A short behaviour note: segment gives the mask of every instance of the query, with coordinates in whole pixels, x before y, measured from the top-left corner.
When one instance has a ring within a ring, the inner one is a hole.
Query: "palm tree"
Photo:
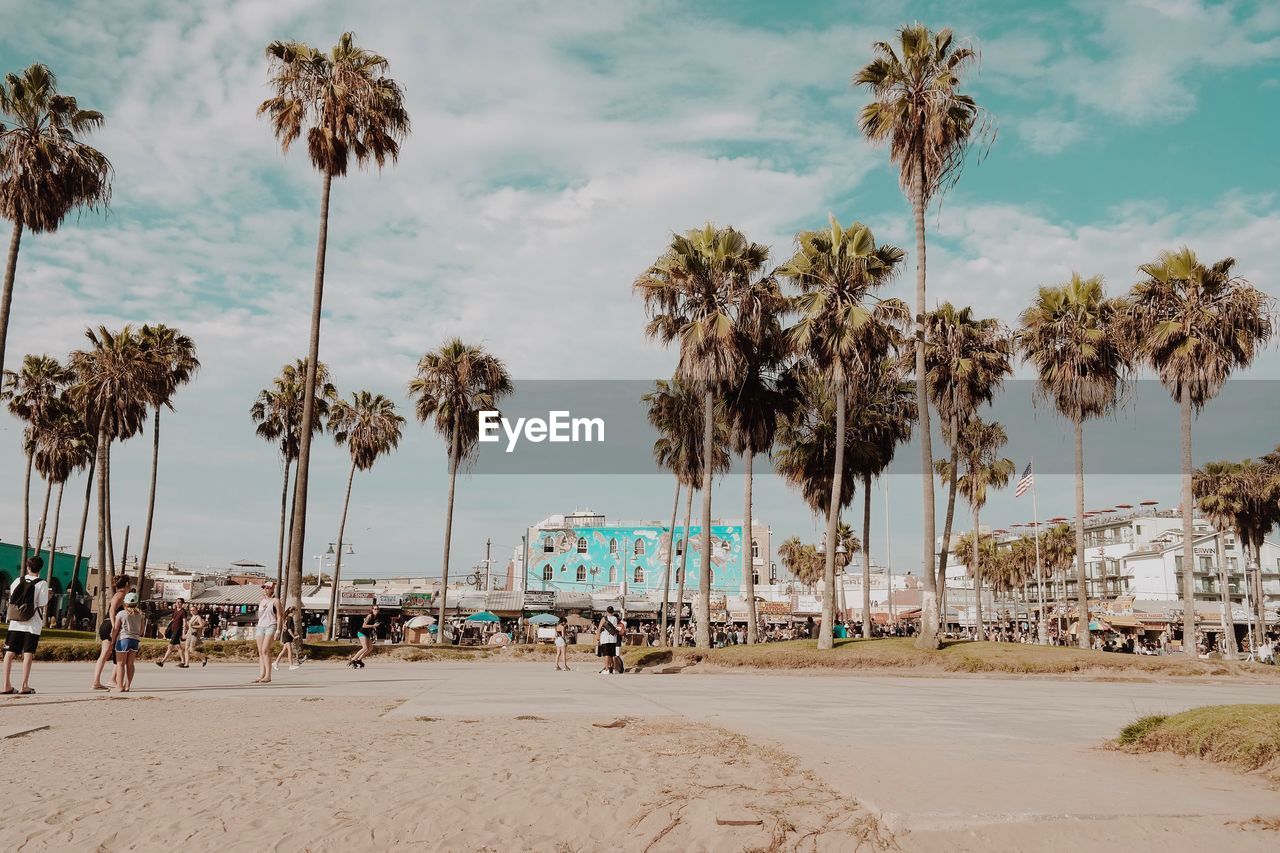
[[[1216,530],[1215,543],[1222,612],[1221,624],[1224,637],[1225,659],[1234,660],[1238,652],[1234,629],[1233,604],[1230,589],[1230,577],[1226,562],[1223,538],[1228,530],[1235,530],[1243,543],[1243,536],[1239,535],[1237,520],[1242,508],[1236,494],[1234,476],[1239,465],[1226,461],[1208,462],[1192,474],[1192,490],[1199,510]],[[1246,554],[1246,564],[1250,558]]]
[[[3,392],[9,412],[24,423],[23,446],[26,457],[23,504],[23,561],[25,561],[30,544],[30,482],[38,436],[51,423],[63,389],[73,378],[72,372],[52,357],[45,355],[26,355],[18,372],[4,371]]]
[[[1075,440],[1075,550],[1077,575],[1077,606],[1087,623],[1088,601],[1084,538],[1084,472],[1083,421],[1101,416],[1112,410],[1118,401],[1132,361],[1121,325],[1122,300],[1107,299],[1101,277],[1082,278],[1077,272],[1064,284],[1040,288],[1032,305],[1022,312],[1019,344],[1025,358],[1037,369],[1036,397],[1051,401],[1058,412],[1072,422]],[[1081,648],[1089,648],[1089,632],[1080,631],[1077,639]]]
[[[332,178],[345,176],[353,159],[360,168],[374,162],[380,171],[388,160],[397,161],[400,145],[410,128],[399,83],[386,76],[387,58],[356,46],[352,32],[344,32],[329,54],[297,41],[273,41],[266,48],[274,94],[260,105],[257,114],[270,116],[273,131],[285,154],[305,130],[310,162],[322,175],[320,218],[314,274],[310,337],[297,461],[293,518],[288,567],[288,603],[301,613],[301,583],[309,478],[310,450],[316,416],[313,406],[318,386],[319,345]]]
[[[153,361],[146,356],[139,337],[131,325],[125,325],[119,332],[112,332],[104,326],[85,330],[90,348],[71,353],[69,363],[76,380],[69,390],[69,395],[85,424],[96,436],[96,468],[98,496],[98,532],[97,555],[100,578],[99,614],[106,613],[106,591],[114,561],[111,532],[110,501],[110,444],[136,435],[142,429],[155,382]]]
[[[80,109],[75,98],[58,92],[55,75],[43,64],[33,64],[19,75],[8,73],[0,84],[0,216],[13,223],[0,302],[0,372],[4,365],[5,347],[22,230],[40,233],[56,231],[69,212],[80,207],[95,209],[106,206],[110,201],[112,169],[107,157],[78,138],[102,126],[103,116],[98,111]]]
[[[190,382],[200,365],[193,340],[176,329],[162,324],[141,326],[139,338],[144,357],[151,361],[152,380],[149,403],[153,409],[153,441],[151,475],[139,572],[138,589],[143,591],[153,522],[158,471],[160,416],[162,406],[172,409],[172,398],[178,388]]]
[[[980,406],[991,402],[1006,376],[1011,373],[1012,338],[998,320],[974,318],[971,307],[957,308],[947,301],[930,313],[926,319],[925,362],[932,402],[938,413],[944,437],[951,449],[949,464],[942,469],[947,471],[948,493],[942,545],[937,574],[940,614],[946,610],[946,569],[953,526],[960,450],[959,433],[962,425],[972,419]]]
[[[704,226],[673,237],[667,250],[634,282],[634,289],[642,295],[648,319],[646,335],[666,345],[678,340],[680,348],[676,377],[700,390],[703,398],[703,446],[712,446],[717,394],[742,372],[743,361],[736,332],[737,296],[758,278],[768,258],[768,247],[753,243],[734,228],[716,229],[710,222]],[[702,466],[702,511],[697,638],[698,648],[710,648],[710,611],[712,466]]]
[[[41,432],[36,441],[35,466],[50,485],[57,484],[58,492],[54,513],[49,559],[45,581],[51,580],[60,526],[60,514],[65,483],[75,471],[88,465],[93,454],[94,438],[86,429],[72,405],[64,399],[60,399],[55,407],[48,425]],[[37,554],[44,539],[46,517],[42,514],[36,545]],[[74,576],[67,592],[73,593]]]
[[[905,321],[908,309],[900,300],[876,300],[874,293],[893,278],[904,255],[901,250],[888,244],[876,245],[871,230],[857,221],[845,228],[832,216],[827,229],[797,234],[797,251],[777,272],[788,279],[801,291],[794,304],[799,318],[790,331],[793,348],[819,372],[834,398],[835,432],[832,488],[828,495],[827,542],[834,541],[840,511],[849,389],[865,383],[877,361],[889,352],[897,340],[895,326]],[[826,650],[833,646],[835,575],[835,551],[827,550],[822,618],[818,647]]]
[[[457,474],[459,467],[473,457],[479,439],[479,412],[498,410],[498,402],[513,391],[511,379],[503,362],[480,346],[466,344],[455,337],[438,349],[425,353],[419,362],[417,375],[408,384],[409,397],[416,401],[416,414],[419,421],[425,423],[430,420],[448,448],[450,477],[445,524],[441,584],[436,642],[444,642],[451,536]]]
[[[281,501],[277,573],[277,588],[283,581],[286,550],[286,531],[292,527],[287,522],[289,497],[290,469],[298,457],[303,408],[303,395],[308,366],[307,359],[299,359],[294,363],[284,365],[270,387],[260,391],[250,410],[250,416],[257,425],[256,434],[265,440],[278,443],[283,469],[283,481]],[[328,367],[322,361],[317,368],[316,393],[312,401],[312,434],[321,431],[328,416],[331,404],[337,400],[336,388],[331,381]]]
[[[798,537],[792,536],[782,542],[778,550],[780,560],[789,573],[804,586],[813,587],[823,578],[824,568],[824,560],[815,546],[802,543]]]
[[[1271,298],[1234,274],[1235,259],[1228,257],[1206,267],[1188,247],[1160,253],[1157,259],[1139,268],[1145,278],[1133,286],[1126,300],[1123,315],[1128,339],[1137,359],[1153,368],[1180,407],[1183,538],[1183,651],[1194,655],[1195,618],[1194,591],[1192,418],[1220,389],[1233,370],[1249,366],[1258,348],[1272,335]]]
[[[996,456],[1007,441],[1006,431],[1001,424],[973,418],[961,425],[954,437],[962,466],[947,460],[940,460],[936,463],[938,474],[957,481],[957,468],[963,467],[963,473],[958,479],[960,491],[972,509],[974,535],[970,537],[971,551],[971,574],[974,578],[976,594],[975,621],[980,633],[983,625],[981,609],[981,564],[979,552],[980,511],[987,499],[987,488],[1005,488],[1015,472],[1013,460]]]
[[[987,127],[973,98],[958,91],[962,75],[978,58],[973,49],[955,45],[952,30],[945,28],[935,34],[921,24],[912,24],[899,29],[899,50],[886,41],[873,44],[874,58],[854,75],[853,84],[868,87],[873,99],[860,113],[859,124],[864,135],[874,142],[888,142],[891,160],[898,165],[901,186],[911,199],[915,224],[917,266],[915,309],[917,341],[926,344],[926,262],[925,213],[930,201],[957,181],[972,140],[987,136]],[[935,516],[928,378],[924,362],[925,349],[916,347],[915,369],[921,442],[923,501],[923,582],[921,632],[916,644],[923,648],[939,648],[940,641],[936,619],[936,586],[934,576],[934,532]]]
[[[1262,642],[1266,624],[1265,597],[1261,576],[1260,549],[1266,536],[1280,521],[1280,469],[1276,466],[1280,459],[1280,447],[1260,460],[1246,459],[1234,466],[1228,481],[1228,490],[1236,506],[1236,527],[1248,562],[1253,569],[1253,601],[1259,634],[1258,643]],[[1245,583],[1249,584],[1248,569]]]
[[[405,419],[396,412],[393,402],[384,395],[361,391],[352,394],[351,402],[337,401],[327,419],[336,444],[346,446],[351,458],[348,480],[338,535],[330,613],[330,641],[337,638],[338,595],[345,530],[354,475],[357,470],[369,470],[380,456],[388,454],[398,446]],[[294,636],[302,636],[300,614],[298,629]]]
[[[998,549],[992,535],[982,535],[976,525],[974,530],[956,538],[954,545],[957,558],[964,558],[968,564],[968,572],[974,583],[976,605],[975,612],[975,625],[979,639],[985,636],[981,604],[984,578],[994,591],[998,589],[1012,590],[1017,584],[1017,575],[1020,569],[1021,555],[1007,549]]]
[[[731,432],[733,450],[744,457],[744,514],[742,547],[748,623],[747,644],[758,642],[758,620],[756,611],[753,546],[753,460],[756,455],[769,453],[775,440],[779,418],[787,416],[795,404],[795,398],[786,386],[784,371],[791,353],[788,336],[782,325],[782,319],[790,307],[773,276],[753,281],[737,294],[736,347],[742,356],[743,368],[739,379],[725,392],[726,414]]]

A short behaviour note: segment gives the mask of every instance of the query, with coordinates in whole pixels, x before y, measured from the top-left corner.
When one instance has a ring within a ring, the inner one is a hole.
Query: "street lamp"
[[[842,619],[847,619],[847,606],[845,584],[843,579],[845,575],[845,569],[847,565],[847,550],[844,545],[843,541],[839,541],[835,551],[836,559],[836,563],[840,577],[839,594],[839,599]]]

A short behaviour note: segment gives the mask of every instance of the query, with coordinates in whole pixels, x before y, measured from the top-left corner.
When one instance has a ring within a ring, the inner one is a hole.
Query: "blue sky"
[[[205,366],[166,421],[154,556],[197,565],[248,557],[274,563],[279,470],[272,448],[254,438],[247,410],[257,390],[305,348],[319,180],[298,151],[283,157],[255,108],[266,94],[265,43],[291,37],[328,47],[345,28],[385,55],[404,86],[415,129],[396,167],[353,175],[335,185],[322,356],[344,392],[364,387],[400,399],[419,354],[454,335],[485,343],[521,378],[648,378],[670,374],[675,354],[647,342],[630,282],[662,249],[669,234],[710,220],[739,227],[783,258],[796,231],[823,223],[828,214],[870,222],[879,239],[910,246],[909,212],[884,153],[859,139],[854,118],[865,97],[848,85],[873,43],[911,19],[952,28],[982,49],[981,69],[969,85],[1000,129],[993,147],[930,217],[930,301],[949,299],[1012,322],[1037,285],[1064,280],[1072,269],[1101,274],[1119,292],[1157,251],[1187,242],[1207,257],[1237,256],[1240,272],[1271,293],[1280,263],[1280,168],[1274,155],[1280,103],[1280,6],[1252,2],[906,3],[551,3],[379,3],[241,2],[1,3],[0,71],[44,61],[83,104],[106,112],[108,127],[94,138],[117,166],[112,211],[71,218],[58,234],[27,238],[20,259],[9,351],[65,353],[80,344],[86,324],[162,321],[195,337]],[[357,478],[350,527],[354,573],[437,573],[445,487],[443,447],[427,429],[413,423],[398,454]],[[500,553],[516,545],[523,525],[579,505],[626,517],[662,517],[671,505],[666,479],[568,475],[554,478],[477,476],[460,484],[455,567],[478,560],[487,535]],[[316,447],[308,555],[335,538],[346,460],[328,442]],[[135,439],[115,455],[115,520],[142,524],[149,446]],[[757,487],[757,511],[780,537],[814,530],[796,495],[767,477]],[[918,482],[904,477],[891,486],[895,566],[915,562]],[[1092,477],[1089,503],[1176,499],[1175,480]],[[1042,478],[1041,516],[1069,512],[1070,480]],[[19,488],[0,495],[0,539],[18,538]],[[0,423],[0,466],[18,482],[17,426]],[[729,476],[717,492],[717,515],[741,515],[741,482]],[[997,496],[986,515],[998,524],[1029,518],[1029,508]],[[1273,348],[1250,374],[1275,379],[1280,368]]]

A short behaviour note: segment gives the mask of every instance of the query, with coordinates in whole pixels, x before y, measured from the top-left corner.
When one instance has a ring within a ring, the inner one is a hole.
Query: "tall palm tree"
[[[103,326],[85,330],[89,348],[71,353],[69,363],[76,379],[69,390],[69,395],[85,424],[96,435],[96,461],[98,520],[97,562],[99,569],[99,614],[106,613],[106,591],[115,562],[111,547],[110,506],[110,444],[135,436],[143,427],[154,384],[154,363],[145,354],[138,334],[131,325],[126,325],[115,333]]]
[[[63,389],[73,378],[72,372],[55,359],[47,355],[26,355],[18,372],[3,371],[3,393],[9,412],[25,424],[22,442],[26,457],[23,504],[23,560],[25,561],[30,544],[30,482],[37,442],[40,435],[50,424],[57,409]]]
[[[975,620],[980,632],[983,624],[981,609],[981,566],[979,551],[980,510],[986,504],[988,488],[1005,488],[1016,471],[1012,459],[997,456],[999,451],[1007,442],[1007,435],[1003,426],[995,422],[985,422],[978,418],[972,418],[959,427],[954,439],[959,449],[960,462],[940,460],[935,464],[940,475],[958,480],[960,492],[969,504],[972,512],[974,535],[970,537],[971,553],[970,573],[974,577],[976,594]],[[962,468],[963,472],[957,479],[956,468]]]
[[[976,605],[975,612],[975,625],[980,639],[984,636],[984,621],[981,609],[981,601],[984,580],[994,591],[998,589],[1011,590],[1017,586],[1021,555],[1007,549],[998,549],[992,535],[982,535],[976,525],[974,530],[960,536],[954,542],[955,555],[966,560],[969,574],[974,583]]]
[[[144,357],[151,361],[152,378],[149,403],[153,410],[153,440],[151,473],[139,572],[138,589],[143,590],[153,523],[158,470],[161,407],[173,408],[172,399],[178,388],[190,382],[200,365],[193,340],[176,329],[162,324],[141,326],[139,338]]]
[[[1228,530],[1238,531],[1237,518],[1243,509],[1236,493],[1236,481],[1233,476],[1239,465],[1226,460],[1207,463],[1193,472],[1192,489],[1199,511],[1216,529],[1215,543],[1222,612],[1221,626],[1223,631],[1226,659],[1234,660],[1238,653],[1234,628],[1233,605],[1230,588],[1230,576],[1226,562],[1223,538]],[[1237,533],[1242,543],[1244,538]]]
[[[270,387],[261,390],[250,409],[250,416],[257,425],[256,434],[267,441],[277,443],[283,468],[276,587],[282,585],[286,555],[286,531],[292,528],[287,522],[289,503],[290,469],[298,457],[303,408],[303,395],[308,366],[308,359],[299,359],[294,363],[284,365]],[[331,381],[328,367],[321,361],[316,372],[316,392],[312,402],[312,434],[323,430],[331,404],[337,400],[337,390]]]
[[[51,579],[60,527],[60,514],[65,484],[75,471],[88,465],[93,454],[94,438],[85,428],[73,406],[63,398],[56,405],[49,421],[36,440],[35,465],[50,486],[57,484],[58,492],[54,513],[49,558],[45,580]],[[35,551],[39,552],[46,525],[46,514],[42,514]],[[68,593],[73,592],[73,586],[68,586]]]
[[[388,59],[355,45],[353,33],[345,32],[328,54],[298,41],[273,41],[266,48],[273,94],[258,107],[258,115],[267,114],[284,154],[305,131],[309,160],[322,176],[320,219],[314,273],[310,336],[297,461],[293,518],[288,567],[288,603],[301,613],[301,585],[309,477],[310,450],[316,416],[313,404],[317,393],[320,331],[332,179],[346,175],[352,161],[362,168],[373,162],[380,171],[388,160],[395,162],[410,125],[400,85],[386,74]]]
[[[798,537],[792,536],[782,542],[778,550],[780,560],[789,573],[804,586],[813,587],[823,578],[824,560],[814,545],[804,544]]]
[[[758,619],[756,610],[753,547],[753,460],[756,455],[769,453],[773,445],[780,417],[786,417],[797,401],[785,382],[785,369],[791,356],[790,341],[782,322],[791,302],[782,293],[775,278],[765,277],[756,280],[738,292],[735,331],[743,367],[740,377],[725,393],[726,414],[731,432],[733,450],[742,455],[744,462],[744,513],[742,547],[748,623],[747,644],[758,642]]]
[[[1267,622],[1264,591],[1261,575],[1260,550],[1265,538],[1280,521],[1280,456],[1279,448],[1260,460],[1246,459],[1234,466],[1229,477],[1228,488],[1236,506],[1237,531],[1249,565],[1253,570],[1252,584],[1256,623],[1258,627],[1258,643],[1262,642]],[[1246,569],[1246,584],[1250,584],[1249,573]]]
[[[330,641],[337,638],[338,595],[345,530],[354,475],[357,470],[369,470],[380,456],[388,454],[398,446],[405,419],[396,412],[393,402],[383,395],[362,391],[352,394],[351,401],[337,401],[327,419],[336,444],[346,446],[351,458],[351,462],[338,535],[330,610]],[[301,616],[297,614],[298,628],[294,635],[301,637]]]
[[[955,45],[952,30],[945,28],[935,34],[921,24],[911,24],[898,30],[898,45],[878,41],[873,47],[875,57],[852,77],[854,85],[867,87],[873,99],[860,112],[859,125],[867,139],[888,144],[891,161],[898,166],[901,187],[910,197],[915,223],[916,253],[915,336],[922,345],[927,341],[925,212],[931,200],[953,185],[960,175],[971,142],[989,135],[982,113],[973,98],[958,91],[963,73],[978,59],[974,49]],[[936,618],[936,585],[934,576],[935,516],[928,378],[924,362],[924,346],[917,347],[915,369],[921,441],[923,510],[922,621],[917,646],[938,648],[940,640]]]
[[[995,318],[975,318],[971,307],[957,308],[947,301],[930,313],[926,319],[925,361],[932,402],[941,422],[943,435],[951,450],[949,464],[945,467],[948,492],[942,545],[937,572],[940,614],[945,611],[946,569],[953,526],[960,450],[959,433],[962,425],[972,419],[981,405],[990,403],[1006,376],[1011,373],[1012,338],[1003,325]]]
[[[1155,260],[1140,267],[1144,278],[1130,289],[1123,313],[1128,339],[1138,360],[1153,368],[1180,407],[1183,538],[1183,651],[1194,655],[1195,618],[1194,593],[1192,418],[1220,389],[1232,371],[1249,366],[1258,348],[1273,334],[1271,299],[1234,273],[1235,259],[1227,257],[1206,267],[1188,247],[1161,253]]]
[[[790,331],[793,347],[822,377],[832,395],[835,416],[833,478],[828,500],[826,541],[834,542],[841,500],[849,390],[866,382],[875,364],[889,352],[897,338],[896,326],[906,322],[907,306],[899,300],[877,300],[875,293],[893,278],[903,258],[903,251],[889,244],[876,245],[872,231],[860,222],[852,222],[846,229],[832,216],[827,229],[797,234],[797,252],[777,270],[800,290],[794,304],[799,318]],[[828,650],[833,644],[835,577],[835,553],[832,547],[826,554],[822,619],[817,647]]]
[[[1119,400],[1132,360],[1121,320],[1123,301],[1107,298],[1101,276],[1085,278],[1074,272],[1068,282],[1040,288],[1033,303],[1022,313],[1019,343],[1022,353],[1037,369],[1036,397],[1050,401],[1059,413],[1072,422],[1075,440],[1075,550],[1077,577],[1077,606],[1087,623],[1088,601],[1084,538],[1084,468],[1083,427],[1085,420],[1100,417],[1113,409]],[[1077,640],[1081,648],[1089,648],[1089,632],[1080,631]]]
[[[75,98],[58,92],[55,75],[43,64],[33,64],[19,75],[10,73],[0,83],[0,216],[13,223],[0,299],[0,372],[4,365],[5,347],[20,243],[24,229],[36,233],[55,232],[70,211],[82,207],[93,209],[106,206],[110,201],[112,166],[103,154],[82,141],[80,137],[102,126],[103,116],[97,111],[81,109]]]
[[[455,337],[438,349],[425,353],[419,362],[417,375],[408,384],[409,397],[415,400],[417,419],[424,423],[430,420],[448,448],[450,480],[445,523],[440,597],[436,641],[443,643],[449,568],[451,537],[457,473],[460,466],[473,458],[479,438],[479,412],[496,411],[500,400],[512,392],[513,388],[509,374],[503,362],[480,346],[467,344]]]
[[[703,398],[703,446],[713,445],[716,397],[740,372],[743,364],[735,328],[738,295],[758,278],[768,258],[768,247],[751,242],[740,232],[732,228],[717,229],[711,224],[673,236],[667,250],[635,282],[633,288],[641,294],[649,320],[645,334],[666,344],[678,341],[680,350],[675,376],[700,390]],[[700,566],[696,645],[701,648],[710,648],[710,620],[712,466],[703,466]]]

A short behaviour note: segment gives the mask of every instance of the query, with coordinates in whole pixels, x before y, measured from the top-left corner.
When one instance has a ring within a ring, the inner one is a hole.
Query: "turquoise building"
[[[610,521],[604,516],[587,510],[559,516],[553,516],[526,530],[527,566],[526,589],[589,592],[614,588],[633,596],[655,591],[660,597],[669,553],[672,557],[670,586],[674,594],[683,560],[686,590],[697,590],[701,568],[701,525],[676,526],[673,537],[669,524],[658,521]],[[758,580],[768,581],[768,527],[755,523],[752,544],[745,549],[742,521],[715,520],[711,529],[711,589],[726,595],[740,595],[744,587],[744,573],[750,565]]]
[[[0,594],[7,595],[10,584],[21,575],[22,551],[21,543],[0,542]],[[60,595],[66,591],[70,583],[75,557],[69,553],[58,551],[54,555],[53,569],[50,581],[50,590],[53,595]],[[76,583],[77,589],[83,589],[86,575],[88,562],[87,558],[82,558]],[[39,553],[45,564],[45,573],[49,570],[50,551],[46,549]]]

